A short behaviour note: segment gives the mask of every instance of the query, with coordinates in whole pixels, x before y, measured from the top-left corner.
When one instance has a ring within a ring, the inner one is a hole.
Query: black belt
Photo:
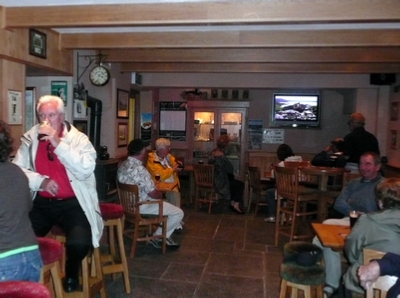
[[[73,199],[76,199],[76,196],[65,198],[58,198],[54,197],[50,198],[39,196],[41,195],[36,195],[36,198],[43,199],[41,200],[54,201],[65,201]]]

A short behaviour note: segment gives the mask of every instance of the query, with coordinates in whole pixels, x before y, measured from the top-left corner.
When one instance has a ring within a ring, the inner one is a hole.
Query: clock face
[[[103,86],[107,84],[110,78],[110,74],[108,70],[104,67],[100,65],[93,68],[90,73],[90,79],[91,83],[97,86]]]

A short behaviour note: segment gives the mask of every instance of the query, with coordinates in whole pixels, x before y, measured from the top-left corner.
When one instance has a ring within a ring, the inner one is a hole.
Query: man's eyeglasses
[[[47,153],[47,157],[49,161],[54,161],[54,154],[52,150],[51,149],[51,145],[49,142],[46,147]]]

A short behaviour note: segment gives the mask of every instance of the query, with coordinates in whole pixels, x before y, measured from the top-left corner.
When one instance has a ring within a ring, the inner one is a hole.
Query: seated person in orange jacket
[[[164,138],[160,138],[156,140],[155,147],[156,147],[155,151],[148,153],[148,155],[146,167],[155,182],[156,182],[155,177],[157,173],[160,177],[160,181],[165,182],[176,183],[178,187],[176,187],[170,191],[167,191],[165,195],[168,202],[177,207],[180,208],[181,204],[181,196],[179,190],[179,183],[178,172],[183,171],[179,164],[176,160],[174,156],[169,153],[170,149],[170,141]]]

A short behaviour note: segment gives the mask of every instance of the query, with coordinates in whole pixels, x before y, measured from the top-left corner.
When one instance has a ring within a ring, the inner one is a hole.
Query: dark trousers
[[[66,241],[65,245],[66,251],[66,265],[65,272],[67,278],[78,278],[78,275],[81,262],[88,253],[92,247],[91,227],[77,199],[73,198],[65,200],[51,200],[37,196],[33,203],[33,207],[29,215],[35,235],[42,238],[47,235],[54,225],[58,225],[64,232],[66,237]]]
[[[243,200],[243,196],[244,184],[242,181],[234,179],[230,179],[229,181],[230,191],[230,197],[232,201],[236,202],[240,202]]]

